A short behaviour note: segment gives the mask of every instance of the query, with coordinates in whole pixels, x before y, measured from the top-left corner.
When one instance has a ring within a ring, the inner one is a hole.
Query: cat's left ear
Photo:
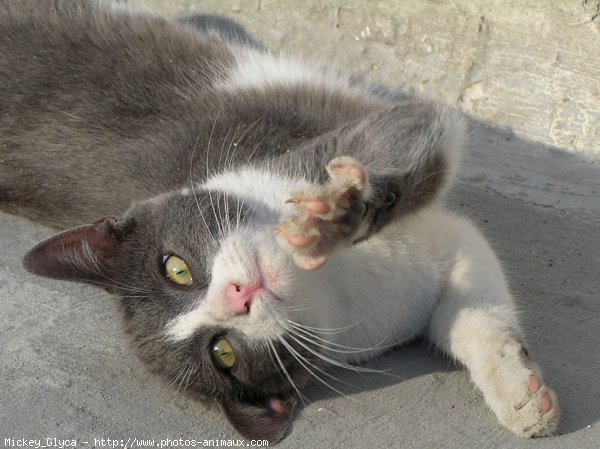
[[[133,220],[124,221],[113,217],[106,217],[88,225],[81,226],[67,230],[36,245],[24,256],[23,265],[26,270],[37,275],[58,279],[63,279],[94,283],[106,281],[111,275],[118,261],[119,250],[127,234],[131,232],[134,226]]]
[[[265,439],[272,443],[279,441],[283,436],[289,425],[292,418],[294,409],[297,403],[296,395],[285,398],[271,396],[265,399],[262,404],[253,404],[242,402],[238,400],[225,400],[220,403],[226,415],[235,428],[239,431],[241,435],[248,439]]]

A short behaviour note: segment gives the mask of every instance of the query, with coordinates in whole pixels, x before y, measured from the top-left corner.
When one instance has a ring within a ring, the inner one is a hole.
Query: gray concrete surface
[[[473,134],[460,179],[451,196],[452,208],[473,218],[493,243],[505,267],[513,291],[522,306],[530,352],[560,396],[564,416],[558,437],[524,441],[501,429],[462,370],[458,370],[420,342],[397,350],[368,366],[389,370],[405,380],[394,380],[385,376],[335,372],[356,388],[344,387],[347,397],[316,387],[306,392],[313,402],[300,409],[289,434],[279,447],[354,448],[595,448],[600,447],[600,255],[600,165],[588,162],[600,137],[598,110],[577,99],[571,106],[587,123],[565,120],[563,136],[575,136],[573,141],[559,140],[540,117],[551,108],[564,107],[544,86],[529,85],[529,95],[514,103],[515,116],[511,115],[510,98],[521,70],[532,74],[536,68],[508,56],[500,60],[493,51],[471,68],[470,74],[503,71],[480,85],[481,99],[470,113],[493,124],[473,121]],[[20,268],[20,257],[30,247],[51,232],[13,216],[0,215],[0,446],[6,445],[4,438],[77,439],[79,447],[94,447],[94,438],[126,439],[238,438],[219,413],[186,398],[146,373],[125,345],[111,297],[94,288],[31,277]],[[159,5],[168,13],[188,11],[191,3],[206,5],[206,10],[231,12],[273,47],[284,45],[338,59],[369,72],[369,77],[446,99],[468,110],[462,93],[465,64],[457,55],[455,65],[440,63],[442,56],[417,58],[394,48],[422,45],[414,33],[398,36],[386,45],[384,30],[371,41],[360,34],[376,15],[416,31],[433,22],[431,36],[444,36],[444,27],[463,19],[466,28],[479,26],[459,13],[466,9],[470,18],[478,15],[477,5],[492,2],[346,2],[339,7],[342,18],[348,10],[365,12],[349,14],[335,29],[334,2],[240,2],[208,0],[204,2],[175,1]],[[505,36],[528,36],[528,49],[514,47],[518,54],[541,54],[554,37],[549,24],[556,13],[532,6],[515,13],[516,3],[502,2],[485,13],[486,21],[505,28]],[[591,81],[598,55],[590,40],[581,48],[581,78],[555,78],[557,89],[577,91],[578,99],[598,96],[597,81]],[[558,9],[565,18],[593,17],[593,2],[547,2],[548,9]],[[584,40],[597,33],[597,23],[593,19],[578,26]],[[448,33],[447,42],[458,53],[462,38]],[[515,126],[517,134],[503,129],[505,124]],[[543,22],[539,30],[523,24]],[[390,4],[398,8],[398,15],[389,13]],[[560,44],[571,49],[577,44],[571,41]],[[411,69],[399,70],[406,62],[406,54]],[[353,31],[339,31],[342,22]],[[512,49],[508,41],[503,44],[508,55]],[[462,79],[461,87],[452,81]]]
[[[578,152],[599,162],[598,139],[600,132],[600,92],[597,87],[600,71],[600,0],[381,0],[133,0],[172,16],[201,12],[224,14],[238,20],[270,47],[328,63],[335,61],[338,66],[368,74],[369,78],[394,87],[399,86],[456,105],[471,115],[499,125],[510,126],[518,135]]]

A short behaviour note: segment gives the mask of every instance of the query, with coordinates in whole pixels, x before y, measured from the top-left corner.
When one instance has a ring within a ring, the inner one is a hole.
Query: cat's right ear
[[[24,256],[23,265],[26,270],[34,274],[45,277],[94,283],[106,282],[116,266],[122,243],[135,225],[133,220],[122,221],[113,217],[105,217],[89,225],[81,226],[67,230],[38,244]]]

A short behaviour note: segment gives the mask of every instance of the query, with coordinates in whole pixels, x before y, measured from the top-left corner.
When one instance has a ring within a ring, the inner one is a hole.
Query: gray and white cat
[[[422,335],[466,368],[501,424],[522,437],[550,435],[558,428],[559,403],[524,350],[516,309],[495,254],[470,222],[445,210],[441,201],[456,171],[466,130],[461,115],[447,107],[416,98],[387,95],[332,71],[312,67],[269,53],[232,23],[197,19],[202,29],[106,3],[36,0],[1,1],[0,11],[0,208],[56,228],[73,227],[36,246],[24,257],[24,267],[38,275],[97,284],[114,293],[121,307],[125,329],[140,358],[156,373],[174,382],[184,377],[187,393],[218,402],[234,426],[246,437],[278,440],[284,435],[302,388],[329,367],[364,362],[415,336]]]

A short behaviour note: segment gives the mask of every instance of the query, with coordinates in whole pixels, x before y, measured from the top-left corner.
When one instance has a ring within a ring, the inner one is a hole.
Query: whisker
[[[330,342],[324,339],[319,339],[325,343],[321,343],[313,340],[307,336],[301,334],[297,329],[287,328],[288,332],[305,341],[315,346],[326,350],[332,352],[342,354],[358,354],[368,352],[378,348],[375,346],[371,348],[356,348],[340,345],[334,342]],[[337,346],[346,349],[339,349],[330,347],[333,346]],[[319,338],[311,334],[310,337]]]
[[[187,377],[189,373],[191,370],[191,366],[188,365],[187,369],[186,369],[184,377],[183,375],[177,389],[177,393],[179,393],[184,381]],[[185,392],[185,389],[184,390]]]
[[[206,157],[205,166],[206,164],[206,180],[210,179],[209,158],[211,147],[212,140],[216,126],[217,120],[220,113],[220,107],[219,110],[215,116],[207,144]],[[206,189],[208,194],[211,206],[215,220],[216,220],[217,226],[221,235],[224,235],[224,231],[222,227],[222,224],[217,216],[216,212],[213,198],[210,189]]]
[[[254,155],[258,149],[266,139],[267,135],[266,134],[256,143],[251,152],[246,158],[246,164],[250,164],[251,161]],[[262,120],[265,116],[261,116],[255,123],[257,123]]]
[[[229,206],[228,195],[224,194],[224,213],[225,213],[227,229],[229,234],[232,232],[231,228],[230,213]]]
[[[313,310],[318,307],[318,305],[313,305],[305,307],[286,307],[286,311],[291,312],[301,312],[306,311]]]
[[[344,327],[327,329],[325,328],[320,328],[307,325],[304,325],[288,319],[286,321],[292,325],[309,330],[317,332],[321,334],[337,334],[345,332],[363,321],[367,318],[365,317],[351,324]]]
[[[367,352],[376,349],[380,350],[393,348],[403,343],[402,341],[398,342],[394,342],[387,345],[383,345],[383,343],[387,338],[385,337],[379,342],[370,347],[363,348],[348,346],[333,342],[318,336],[308,331],[301,328],[291,328],[295,330],[295,335],[301,338],[306,339],[310,341],[309,337],[314,338],[326,344],[335,346],[341,348],[347,349],[347,351],[336,351],[334,352],[352,353],[356,353]],[[306,336],[299,335],[298,332],[302,333]],[[331,348],[326,348],[333,351],[335,351]]]
[[[223,155],[225,152],[225,145],[229,136],[231,129],[232,128],[228,128],[225,136],[224,136],[222,144],[218,162],[217,165],[217,171],[220,172],[222,171],[221,164]],[[239,129],[240,125],[238,123],[238,126],[234,132],[234,134],[230,142],[228,150],[229,151],[232,144]]]
[[[131,297],[145,297],[149,296],[152,292],[151,291],[139,289],[135,287],[120,283],[116,281],[112,283],[107,283],[99,281],[93,280],[86,280],[86,282],[98,287],[117,288],[121,289],[127,292],[144,294],[144,296],[131,295]],[[65,280],[76,281],[81,281],[77,278],[69,278]],[[114,281],[110,278],[106,277],[107,280]],[[122,297],[127,297],[122,295],[118,295]]]
[[[193,180],[193,163],[194,157],[199,141],[202,132],[199,132],[194,145],[191,152],[190,161],[189,178],[192,194],[196,204],[198,211],[205,226],[208,231],[210,236],[215,244],[217,240],[211,230],[207,223],[201,208],[199,202],[195,189],[195,184]]]
[[[239,143],[236,140],[237,133],[241,127],[243,123],[239,123],[231,140],[226,153],[225,156],[223,169],[229,169],[232,165],[229,158],[233,148],[233,152],[234,154],[235,150]],[[242,139],[246,132],[245,130],[238,141]]]
[[[173,380],[167,385],[167,387],[166,391],[161,394],[159,398],[160,399],[162,399],[165,394],[173,388],[178,381],[180,377],[185,375],[186,371],[188,365],[187,364],[180,367],[177,367],[173,370],[168,373],[169,374],[177,373],[177,374]],[[180,391],[178,387],[177,392]]]
[[[296,385],[293,381],[289,373],[285,367],[282,361],[273,344],[270,340],[267,340],[269,346],[283,371],[285,376],[292,386],[297,393],[304,405],[306,405],[305,399],[308,400],[300,391]]]
[[[321,383],[341,395],[351,400],[356,401],[356,399],[352,398],[342,391],[332,385],[313,372],[301,359],[306,360],[292,347],[282,337],[278,337],[279,340],[290,353],[307,372]],[[331,377],[329,373],[324,372],[324,371],[320,369],[318,370]],[[314,368],[318,368],[313,365]],[[334,377],[335,380],[339,380]]]
[[[305,296],[301,299],[296,300],[295,299],[294,304],[298,304],[298,307],[292,307],[286,304],[286,311],[292,312],[303,311],[311,310],[319,307],[319,305],[318,304],[314,304],[303,307],[300,307],[310,299],[308,296]]]
[[[189,383],[195,370],[193,366],[190,366],[189,370],[188,368],[188,373],[183,390],[184,392],[188,389]]]
[[[228,167],[233,167],[235,160],[235,154],[244,143],[243,141],[247,136],[249,131],[254,129],[257,124],[265,117],[261,115],[259,118],[246,127],[246,128],[238,140],[233,146],[233,150],[229,156],[226,160],[226,163],[230,166]],[[264,141],[265,136],[260,142]]]
[[[214,216],[217,227],[221,236],[222,236],[226,235],[222,227],[222,224],[217,215],[211,190],[207,189],[206,191],[208,194],[212,211]]]
[[[241,228],[240,227],[241,210],[243,203],[243,199],[241,204],[240,202],[240,198],[238,195],[236,205],[236,230]]]
[[[330,363],[332,365],[357,372],[362,372],[375,373],[380,374],[386,372],[381,370],[372,369],[359,366],[354,366],[340,360],[334,359],[323,354],[315,350],[296,338],[292,334],[288,334],[289,338],[290,338],[309,352],[319,358],[326,362]]]

